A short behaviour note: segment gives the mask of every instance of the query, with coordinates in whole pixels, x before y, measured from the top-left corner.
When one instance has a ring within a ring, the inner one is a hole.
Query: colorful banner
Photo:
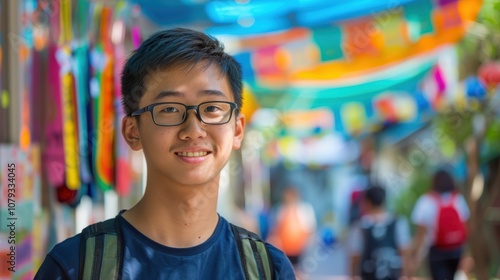
[[[476,18],[482,5],[481,0],[468,0],[439,2],[424,0],[422,1],[408,1],[399,5],[388,6],[371,13],[361,14],[356,18],[349,18],[307,28],[293,28],[289,30],[252,36],[241,40],[241,48],[250,53],[254,73],[250,75],[253,79],[247,81],[257,96],[265,94],[270,91],[287,91],[290,83],[317,82],[320,87],[322,82],[331,82],[337,79],[363,76],[416,57],[426,56],[440,47],[458,42],[465,33],[468,22]],[[271,36],[289,39],[276,42],[265,39]],[[291,30],[300,29],[291,36]]]

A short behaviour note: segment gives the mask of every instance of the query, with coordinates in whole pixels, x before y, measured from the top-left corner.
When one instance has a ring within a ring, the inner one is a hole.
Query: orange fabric
[[[279,239],[279,243],[277,246],[281,248],[286,255],[296,256],[301,254],[306,247],[309,236],[309,231],[300,221],[300,215],[298,206],[288,206],[282,210],[280,220],[277,226],[277,238]]]

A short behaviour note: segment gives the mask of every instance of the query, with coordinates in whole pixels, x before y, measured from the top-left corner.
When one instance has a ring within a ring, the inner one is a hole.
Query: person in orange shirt
[[[277,213],[275,226],[271,234],[270,242],[273,243],[284,252],[292,264],[296,269],[299,264],[302,254],[303,254],[312,235],[316,229],[316,219],[313,207],[308,203],[302,201],[299,191],[294,186],[289,186],[283,192],[283,196],[282,203],[279,207]]]

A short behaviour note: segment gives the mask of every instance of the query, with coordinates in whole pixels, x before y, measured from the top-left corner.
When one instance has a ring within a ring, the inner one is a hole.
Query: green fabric
[[[269,262],[269,257],[264,243],[262,242],[257,241],[256,243],[258,251],[262,259],[263,264],[264,268],[265,276],[266,274],[266,279],[272,279],[271,268]]]
[[[260,279],[257,265],[252,248],[251,247],[250,240],[246,238],[242,240],[243,249],[246,261],[246,265],[250,279]]]
[[[341,28],[337,26],[326,26],[328,27],[323,27],[312,29],[312,35],[313,41],[317,44],[320,54],[321,61],[329,61],[343,58],[344,56],[342,48],[342,36],[343,36]]]
[[[413,42],[417,42],[422,36],[426,34],[430,34],[434,32],[434,27],[432,17],[434,7],[431,0],[421,0],[409,4],[404,6],[404,12],[407,22],[407,26],[410,39]]]
[[[83,279],[91,279],[93,262],[95,250],[95,237],[89,237],[86,241],[85,263],[84,268],[83,275]]]
[[[101,270],[100,275],[100,279],[116,279],[116,269],[118,260],[117,255],[117,235],[107,234],[106,233],[104,241],[104,253],[103,257]]]

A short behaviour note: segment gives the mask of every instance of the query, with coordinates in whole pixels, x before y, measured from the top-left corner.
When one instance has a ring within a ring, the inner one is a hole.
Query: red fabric
[[[460,218],[459,214],[455,206],[454,202],[457,198],[459,194],[453,193],[450,202],[445,204],[442,200],[439,194],[435,194],[431,195],[436,199],[439,208],[438,210],[436,230],[435,246],[442,248],[453,248],[458,247],[464,244],[467,238],[467,231],[466,227],[464,223]]]

